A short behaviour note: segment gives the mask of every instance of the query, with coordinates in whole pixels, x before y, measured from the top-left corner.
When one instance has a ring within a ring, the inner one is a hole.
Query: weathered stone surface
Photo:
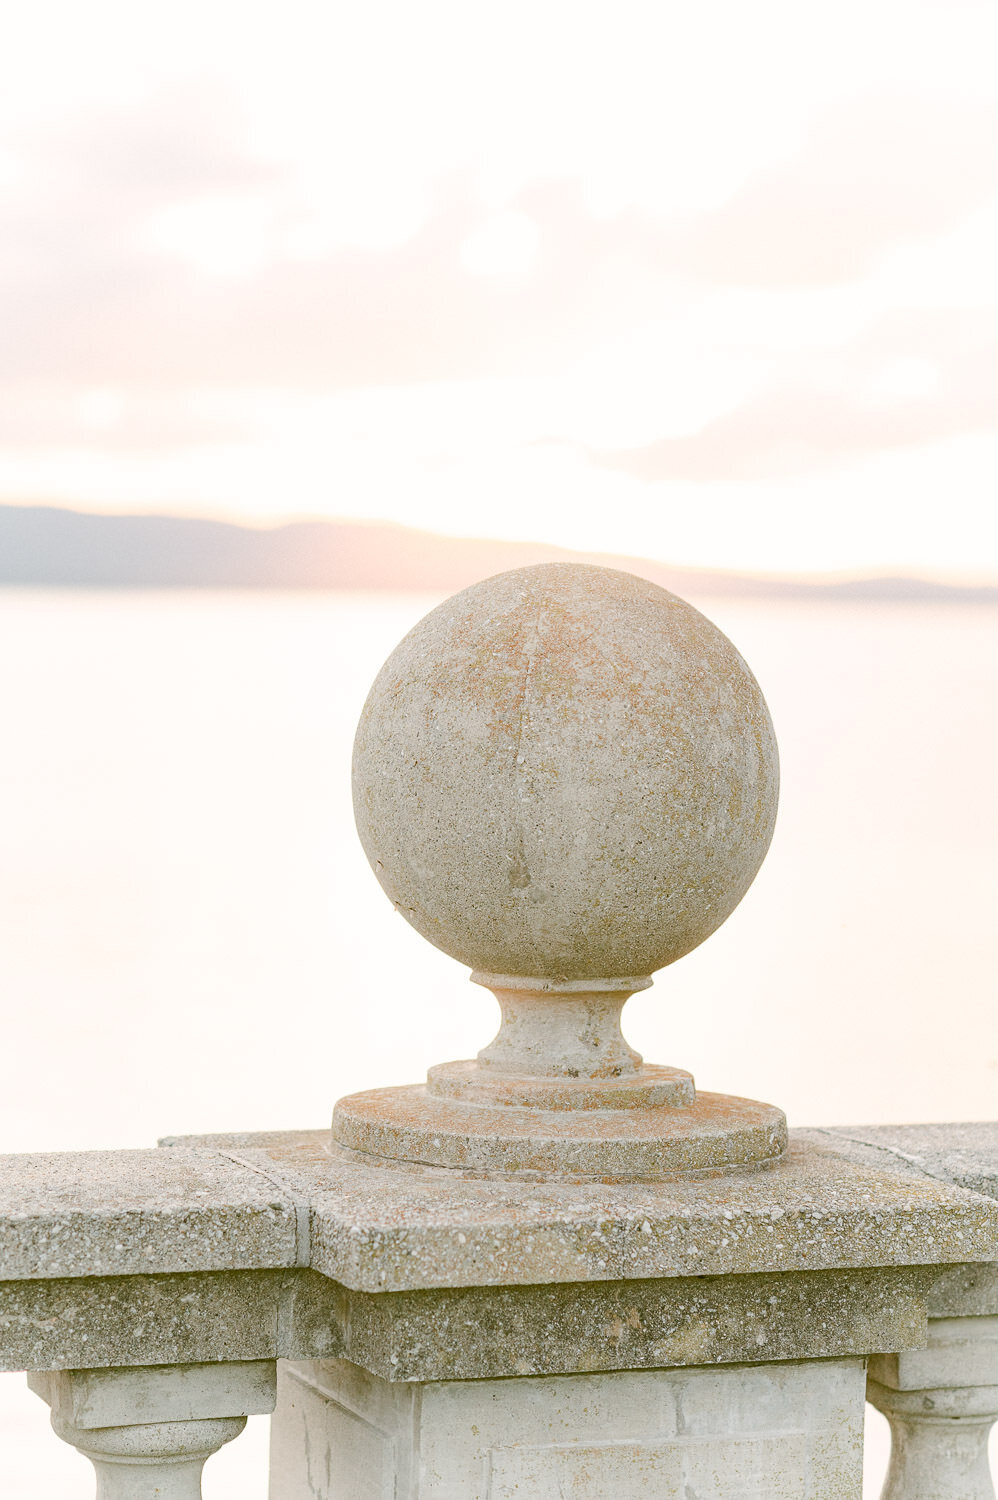
[[[795,1138],[836,1152],[851,1161],[878,1169],[892,1170],[908,1180],[933,1179],[998,1199],[998,1121],[917,1125],[847,1126],[795,1131]],[[959,1317],[998,1315],[998,1263],[971,1265],[956,1265],[941,1274],[930,1291],[929,1308],[932,1317]]]
[[[90,1459],[96,1471],[98,1500],[130,1500],[155,1496],[162,1500],[201,1500],[200,1476],[205,1460],[244,1429],[247,1415],[272,1411],[275,1397],[275,1368],[273,1362],[238,1363],[125,1369],[79,1370],[30,1374],[28,1385],[52,1407],[52,1430]]]
[[[612,569],[556,564],[518,570],[485,580],[447,601],[417,625],[387,660],[365,704],[354,745],[354,802],[361,842],[394,906],[431,942],[475,969],[472,978],[495,991],[503,1016],[499,1034],[472,1062],[435,1068],[424,1086],[369,1091],[338,1101],[331,1126],[335,1143],[371,1156],[494,1173],[537,1171],[603,1178],[643,1178],[768,1162],[786,1149],[786,1119],[775,1106],[687,1090],[656,1100],[662,1080],[646,1072],[620,1030],[620,1006],[652,973],[697,946],[724,921],[752,881],[771,839],[778,787],[777,747],[765,702],[751,672],[730,642],[694,608],[647,581]],[[536,1086],[557,1077],[586,1080],[578,1093]],[[474,1097],[458,1098],[442,1084],[458,1076]],[[509,1078],[534,1098],[512,1104]]]
[[[508,1285],[698,1275],[728,1275],[893,1265],[935,1265],[998,1259],[998,1206],[986,1198],[922,1176],[908,1178],[889,1167],[875,1169],[840,1157],[827,1143],[793,1142],[785,1158],[762,1172],[651,1183],[606,1184],[492,1179],[451,1171],[398,1164],[381,1168],[329,1155],[325,1131],[201,1138],[258,1165],[294,1199],[312,1203],[311,1266],[357,1291],[400,1291],[460,1285]]]
[[[979,1264],[975,1265],[958,1265],[943,1271],[934,1281],[929,1292],[929,1313],[934,1317],[992,1316],[998,1315],[998,1264]]]
[[[516,1373],[555,1373],[822,1355],[864,1354],[874,1350],[913,1348],[925,1338],[925,1288],[933,1273],[920,1268],[716,1278],[668,1278],[640,1281],[371,1294],[354,1292],[313,1271],[207,1273],[161,1276],[0,1283],[0,1370],[63,1369],[283,1358],[308,1359],[344,1356],[390,1380],[496,1377]]]
[[[498,1107],[433,1096],[423,1085],[366,1091],[338,1101],[333,1116],[333,1138],[341,1147],[385,1160],[476,1170],[488,1174],[542,1172],[597,1178],[670,1178],[677,1174],[770,1164],[786,1150],[787,1128],[784,1113],[772,1105],[737,1097],[698,1092],[694,1101],[679,1108],[552,1110]]]
[[[382,1168],[330,1156],[323,1131],[209,1138],[165,1151],[8,1158],[0,1210],[3,1279],[133,1274],[303,1264],[358,1290],[412,1290],[435,1286],[521,1284],[687,1275],[745,1274],[893,1264],[945,1264],[998,1259],[998,1206],[977,1194],[897,1169],[888,1155],[877,1168],[843,1158],[826,1137],[796,1142],[787,1158],[762,1173],[654,1183],[611,1184],[483,1179],[472,1174],[402,1166]]]
[[[327,1363],[283,1364],[278,1369],[278,1403],[271,1427],[269,1500],[415,1500],[419,1460],[411,1441],[413,1414],[419,1398],[413,1387],[380,1381],[346,1360],[333,1363],[337,1376],[335,1392],[322,1375]]]
[[[899,1390],[922,1390],[932,1388],[995,1387],[994,1409],[998,1414],[998,1317],[933,1318],[929,1323],[925,1347],[876,1355],[870,1360],[869,1375],[881,1384]]]
[[[441,1100],[462,1100],[466,1103],[539,1110],[648,1110],[663,1106],[681,1110],[697,1097],[692,1075],[682,1068],[665,1068],[649,1063],[628,1073],[621,1072],[595,1079],[580,1073],[543,1077],[514,1073],[491,1073],[486,1081],[478,1062],[440,1062],[426,1074],[426,1091]]]
[[[210,1418],[193,1421],[152,1423],[100,1428],[80,1428],[53,1415],[52,1430],[92,1462],[96,1476],[98,1500],[131,1500],[154,1496],[158,1500],[201,1500],[201,1471],[206,1460],[244,1430],[246,1417]]]
[[[906,1500],[910,1497],[946,1497],[950,1500],[995,1500],[988,1457],[988,1435],[998,1415],[998,1317],[968,1316],[930,1319],[924,1348],[874,1356],[869,1363],[868,1400],[887,1416],[892,1430],[891,1462],[883,1494],[886,1500]]]
[[[348,1324],[343,1353],[354,1362],[390,1381],[468,1379],[862,1355],[886,1348],[915,1348],[925,1339],[925,1286],[932,1274],[924,1269],[802,1272],[773,1276],[698,1277],[529,1287],[475,1288],[392,1294],[347,1293]]]
[[[650,977],[596,981],[560,978],[553,980],[517,979],[474,971],[472,981],[492,991],[500,1005],[501,1027],[494,1039],[478,1053],[477,1063],[468,1065],[476,1073],[485,1101],[496,1105],[505,1101],[495,1087],[504,1077],[520,1075],[537,1080],[589,1079],[597,1087],[628,1075],[635,1079],[641,1060],[621,1032],[621,1010],[632,993],[652,987]],[[433,1093],[441,1070],[438,1066],[428,1076],[428,1086]],[[676,1103],[691,1103],[696,1094],[692,1088]],[[618,1102],[608,1100],[597,1107],[618,1108]],[[546,1101],[537,1107],[562,1107]],[[456,1065],[443,1064],[444,1071]]]
[[[29,1373],[28,1385],[48,1403],[57,1419],[84,1429],[161,1422],[180,1422],[238,1415],[266,1414],[273,1410],[276,1397],[276,1368],[274,1360],[169,1365],[126,1369],[83,1369]]]
[[[0,1283],[0,1370],[63,1369],[283,1358],[306,1359],[344,1356],[390,1380],[496,1377],[516,1373],[549,1373],[848,1354],[915,1347],[925,1338],[925,1288],[933,1274],[920,1268],[715,1278],[707,1277],[375,1294],[351,1291],[313,1271],[208,1273],[163,1276]]]
[[[0,1282],[0,1370],[100,1368],[118,1365],[189,1363],[339,1355],[346,1352],[343,1333],[347,1320],[344,1288],[308,1270],[192,1273],[161,1275]]]
[[[396,909],[430,941],[470,967],[490,974],[572,980],[648,975],[697,946],[723,922],[748,888],[768,847],[775,819],[778,777],[776,746],[768,710],[750,669],[724,635],[693,607],[649,582],[614,570],[556,563],[518,570],[479,582],[436,608],[404,638],[380,671],[361,716],[354,751],[354,797],[359,834],[373,869]]]
[[[435,1065],[428,1070],[426,1090],[438,1098],[488,1105],[563,1111],[611,1111],[690,1106],[696,1099],[693,1076],[681,1069],[657,1065],[647,1065],[594,1078],[580,1071],[546,1076],[483,1070],[478,1062],[460,1061]],[[563,1059],[567,1048],[555,1055]]]
[[[341,1361],[282,1367],[272,1441],[271,1500],[516,1500],[550,1500],[569,1495],[575,1500],[731,1500],[732,1496],[760,1495],[769,1500],[854,1500],[861,1486],[864,1379],[862,1362],[829,1360],[811,1363],[514,1380],[432,1383],[418,1389],[391,1386]]]
[[[998,1387],[935,1388],[903,1392],[870,1378],[866,1398],[888,1418],[892,1435],[891,1460],[880,1500],[995,1500],[988,1454],[988,1435],[998,1413]]]
[[[298,1217],[293,1203],[259,1171],[231,1160],[219,1151],[184,1149],[170,1152],[147,1150],[13,1155],[0,1158],[0,1279],[116,1275],[151,1272],[271,1267],[296,1264],[298,1250]]]
[[[44,1370],[129,1364],[191,1363],[219,1359],[271,1358],[276,1352],[282,1272],[245,1272],[12,1281],[0,1283],[0,1368],[8,1370]]]
[[[754,1338],[769,1357],[800,1358],[819,1352],[856,1353],[916,1344],[926,1303],[954,1315],[995,1312],[996,1281],[998,1257],[998,1203],[893,1164],[876,1168],[835,1154],[825,1136],[795,1143],[787,1158],[765,1172],[669,1182],[616,1184],[507,1180],[403,1165],[381,1168],[330,1155],[323,1131],[205,1140],[150,1153],[124,1153],[122,1191],[114,1191],[108,1157],[98,1183],[88,1178],[89,1157],[54,1160],[55,1203],[46,1203],[40,1159],[30,1159],[30,1193],[16,1171],[0,1204],[0,1236],[13,1271],[0,1287],[0,1350],[6,1368],[48,1368],[345,1355],[397,1379],[507,1374],[517,1358],[540,1370],[576,1370],[579,1358],[596,1368],[752,1358]],[[226,1265],[252,1254],[260,1219],[268,1228],[261,1270],[190,1272],[190,1260]],[[52,1224],[73,1243],[31,1261],[27,1254]],[[266,1269],[274,1252],[312,1267]],[[457,1319],[473,1326],[464,1339],[440,1336]],[[77,1276],[84,1254],[98,1273]]]
[[[886,1163],[911,1176],[924,1175],[998,1199],[998,1122],[973,1122],[912,1125],[850,1126],[800,1132],[813,1140],[823,1139],[837,1151],[862,1161]]]

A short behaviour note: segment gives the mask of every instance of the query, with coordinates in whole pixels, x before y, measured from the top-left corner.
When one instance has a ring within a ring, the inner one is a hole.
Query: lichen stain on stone
[[[510,855],[509,882],[511,888],[517,890],[525,889],[530,886],[531,880],[530,872],[526,861],[521,833],[519,845]]]

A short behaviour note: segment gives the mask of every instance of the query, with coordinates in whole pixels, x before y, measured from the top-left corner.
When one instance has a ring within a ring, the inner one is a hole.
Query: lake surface
[[[367,866],[353,831],[348,774],[353,727],[373,675],[393,644],[437,600],[417,595],[11,590],[0,594],[0,976],[7,1064],[0,1100],[0,1151],[149,1145],[163,1133],[323,1126],[342,1092],[417,1079],[433,1061],[474,1054],[495,1030],[496,1002],[394,915]],[[769,701],[782,751],[781,814],[771,853],[747,898],[719,933],[627,1005],[625,1031],[647,1058],[689,1067],[703,1087],[778,1101],[795,1125],[998,1117],[996,686],[997,611],[985,607],[696,601],[745,654]],[[84,1461],[52,1437],[35,1447],[46,1410],[9,1380],[0,1382],[0,1433],[7,1495],[88,1493]],[[264,1497],[258,1425],[207,1468],[206,1497]],[[25,1488],[10,1483],[23,1432]]]

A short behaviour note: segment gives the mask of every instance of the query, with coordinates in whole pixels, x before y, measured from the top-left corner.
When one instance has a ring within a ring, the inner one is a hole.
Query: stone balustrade
[[[402,1173],[330,1158],[325,1130],[174,1143],[154,1151],[7,1157],[0,1165],[0,1367],[31,1372],[30,1386],[52,1406],[54,1430],[94,1460],[102,1497],[196,1497],[204,1458],[239,1433],[246,1416],[274,1409],[271,1494],[278,1500],[355,1496],[557,1496],[683,1497],[683,1485],[712,1500],[749,1494],[859,1498],[864,1385],[896,1433],[888,1500],[983,1500],[991,1495],[986,1436],[998,1405],[998,1125],[791,1131],[790,1160],[764,1174],[629,1188],[463,1179],[460,1194],[446,1171]]]
[[[887,1414],[894,1436],[885,1500],[982,1500],[993,1495],[985,1444],[998,1408],[998,1125],[796,1130],[768,1103],[703,1092],[684,1068],[646,1063],[625,1043],[619,1019],[627,996],[713,931],[745,892],[767,848],[776,807],[776,744],[760,689],[734,648],[697,612],[649,584],[604,570],[555,566],[504,575],[451,600],[408,636],[377,679],[358,731],[354,789],[363,844],[396,909],[498,995],[500,1034],[473,1060],[435,1064],[423,1085],[358,1093],[338,1103],[331,1130],[173,1138],[148,1151],[9,1157],[0,1164],[0,1368],[28,1371],[31,1388],[51,1406],[53,1430],[92,1460],[102,1500],[196,1500],[205,1459],[239,1434],[248,1415],[272,1412],[271,1500],[742,1500],[860,1500],[865,1399]]]

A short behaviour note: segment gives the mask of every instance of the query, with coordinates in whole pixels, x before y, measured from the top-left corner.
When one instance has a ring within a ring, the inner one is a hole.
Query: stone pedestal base
[[[342,1360],[280,1366],[278,1402],[272,1425],[271,1500],[564,1500],[687,1500],[743,1500],[861,1500],[864,1374],[860,1358],[787,1363],[491,1380],[390,1383]]]

